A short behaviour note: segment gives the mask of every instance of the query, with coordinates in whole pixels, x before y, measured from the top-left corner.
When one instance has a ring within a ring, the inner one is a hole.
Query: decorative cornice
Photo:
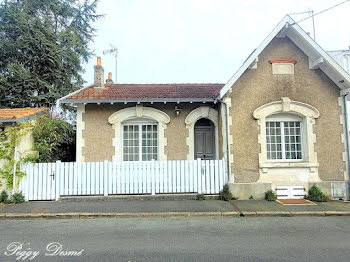
[[[259,107],[253,112],[253,117],[258,120],[273,114],[280,113],[295,113],[299,115],[304,116],[310,117],[315,119],[319,117],[320,114],[318,110],[314,107],[308,104],[296,101],[294,101],[287,97],[282,97],[282,100],[269,103]]]
[[[296,60],[292,59],[272,59],[274,60],[270,60],[268,61],[272,64],[277,63],[289,63],[296,64],[297,62]]]
[[[170,117],[165,113],[157,109],[149,107],[144,107],[141,105],[139,105],[135,107],[126,108],[118,111],[114,113],[108,118],[108,122],[111,124],[115,125],[116,123],[120,123],[133,118],[143,118],[141,117],[153,119],[159,122],[159,123],[166,124],[170,122]]]

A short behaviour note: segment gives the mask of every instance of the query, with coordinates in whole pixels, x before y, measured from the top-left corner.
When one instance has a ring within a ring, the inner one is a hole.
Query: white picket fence
[[[25,172],[26,176],[22,178],[18,189],[24,194],[27,200],[56,200],[61,196],[115,195],[134,194],[160,194],[189,193],[218,194],[228,180],[225,170],[224,160],[199,160],[192,160],[156,161],[130,162],[71,162],[41,163],[37,164],[29,163],[21,165],[21,170]]]

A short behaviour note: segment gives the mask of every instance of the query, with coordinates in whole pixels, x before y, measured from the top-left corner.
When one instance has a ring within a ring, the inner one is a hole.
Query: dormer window
[[[294,75],[294,65],[296,64],[296,60],[290,59],[276,59],[272,60],[269,60],[272,66],[272,73],[275,75]]]

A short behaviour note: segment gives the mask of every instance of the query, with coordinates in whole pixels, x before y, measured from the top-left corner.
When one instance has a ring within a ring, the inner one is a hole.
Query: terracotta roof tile
[[[31,116],[31,115],[43,112],[49,110],[46,108],[14,108],[12,109],[0,109],[0,120],[8,120],[13,119],[14,121],[22,118],[25,117]]]
[[[93,86],[90,86],[66,98],[65,100],[121,100],[125,99],[129,100],[136,99],[208,99],[214,99],[224,85],[215,83],[213,84],[106,84],[104,88],[98,89]]]

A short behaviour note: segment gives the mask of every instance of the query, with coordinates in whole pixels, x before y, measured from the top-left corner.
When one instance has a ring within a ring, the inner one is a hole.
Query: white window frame
[[[314,149],[314,145],[316,142],[316,136],[314,132],[314,127],[315,121],[320,115],[319,111],[314,107],[305,103],[297,101],[294,101],[287,97],[282,97],[281,101],[275,101],[261,106],[254,110],[253,115],[256,120],[259,127],[258,142],[260,144],[259,165],[263,173],[267,172],[268,168],[289,167],[293,167],[297,168],[302,167],[309,167],[314,173],[318,166],[317,154]],[[299,116],[303,119],[303,134],[304,138],[303,145],[304,155],[302,161],[284,161],[280,160],[276,161],[267,160],[266,135],[266,119],[277,114],[287,114]]]
[[[281,135],[281,145],[282,159],[268,159],[267,154],[268,152],[266,148],[266,157],[267,161],[272,162],[303,162],[307,153],[307,146],[305,146],[306,142],[307,142],[305,136],[304,130],[305,130],[304,126],[304,122],[303,118],[297,115],[280,113],[280,114],[271,115],[266,118],[265,127],[266,129],[266,123],[269,122],[278,122],[280,123]],[[286,159],[285,153],[285,149],[286,143],[285,145],[284,123],[287,122],[300,122],[300,126],[301,146],[301,152],[302,158],[300,159]],[[266,147],[267,149],[267,135],[265,135],[265,139]]]
[[[134,107],[128,107],[117,111],[109,116],[108,120],[115,132],[115,136],[113,139],[113,144],[115,153],[112,159],[114,161],[122,161],[123,157],[122,155],[123,153],[123,142],[122,140],[123,136],[123,132],[122,123],[128,120],[139,119],[147,119],[156,121],[158,124],[158,156],[159,160],[167,160],[167,156],[165,152],[165,148],[167,145],[167,139],[165,135],[165,130],[167,129],[167,125],[170,121],[170,117],[164,112],[160,110],[154,108],[148,107],[143,107],[141,104]]]
[[[130,120],[122,123],[122,136],[123,134],[122,141],[122,147],[123,151],[122,153],[123,161],[148,161],[146,160],[142,160],[142,126],[147,125],[157,126],[157,161],[159,158],[159,130],[158,123],[155,121],[150,120],[146,119],[138,119],[134,120]],[[125,160],[124,157],[124,126],[138,126],[139,128],[139,135],[138,139],[139,147],[139,160]]]

